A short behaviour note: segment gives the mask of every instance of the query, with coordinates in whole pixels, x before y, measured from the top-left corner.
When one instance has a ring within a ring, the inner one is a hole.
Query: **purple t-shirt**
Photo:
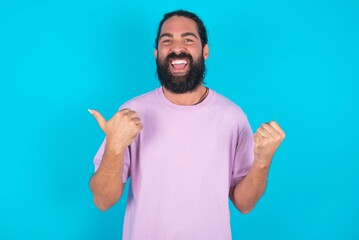
[[[165,97],[161,86],[153,91],[137,97],[125,103],[120,109],[129,108],[136,111],[141,119],[144,127],[133,144],[129,146],[125,155],[123,174],[123,182],[131,178],[124,223],[123,240],[170,240],[174,239],[207,240],[222,240],[231,239],[230,216],[228,199],[230,187],[236,185],[247,173],[253,162],[253,134],[246,116],[240,107],[211,89],[205,100],[197,105],[187,106],[173,104]],[[95,170],[99,167],[104,152],[105,140],[94,158]]]

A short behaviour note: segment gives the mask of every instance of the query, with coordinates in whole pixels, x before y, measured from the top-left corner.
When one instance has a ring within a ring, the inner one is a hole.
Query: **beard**
[[[156,58],[157,74],[161,85],[173,93],[179,94],[188,92],[192,91],[198,87],[203,81],[205,74],[205,63],[204,58],[202,53],[199,58],[195,62],[191,55],[183,52],[178,55],[173,52],[163,59]],[[182,59],[186,59],[189,66],[188,71],[184,75],[178,76],[172,74],[170,70],[170,62],[172,58]]]

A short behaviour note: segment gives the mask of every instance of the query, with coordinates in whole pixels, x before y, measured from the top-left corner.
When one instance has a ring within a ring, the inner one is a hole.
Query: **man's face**
[[[201,84],[203,79],[205,68],[204,61],[208,56],[208,45],[202,46],[200,37],[198,33],[196,23],[191,19],[183,17],[173,16],[165,21],[162,27],[158,42],[158,48],[155,52],[158,76],[161,83],[163,85],[169,90],[175,93],[182,93],[191,91]]]

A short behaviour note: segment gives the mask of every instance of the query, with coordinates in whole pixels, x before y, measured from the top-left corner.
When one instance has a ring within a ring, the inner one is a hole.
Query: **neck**
[[[182,93],[181,94],[173,93],[163,86],[162,87],[165,97],[171,102],[178,105],[187,105],[185,106],[193,105],[197,104],[200,100],[203,95],[204,95],[206,91],[206,87],[202,84],[197,87],[197,88],[190,92]]]

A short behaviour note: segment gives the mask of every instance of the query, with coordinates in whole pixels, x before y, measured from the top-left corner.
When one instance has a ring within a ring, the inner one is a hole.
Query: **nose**
[[[179,54],[183,52],[187,52],[187,50],[183,45],[183,44],[179,42],[175,42],[172,47],[170,52],[173,52],[178,55]]]

